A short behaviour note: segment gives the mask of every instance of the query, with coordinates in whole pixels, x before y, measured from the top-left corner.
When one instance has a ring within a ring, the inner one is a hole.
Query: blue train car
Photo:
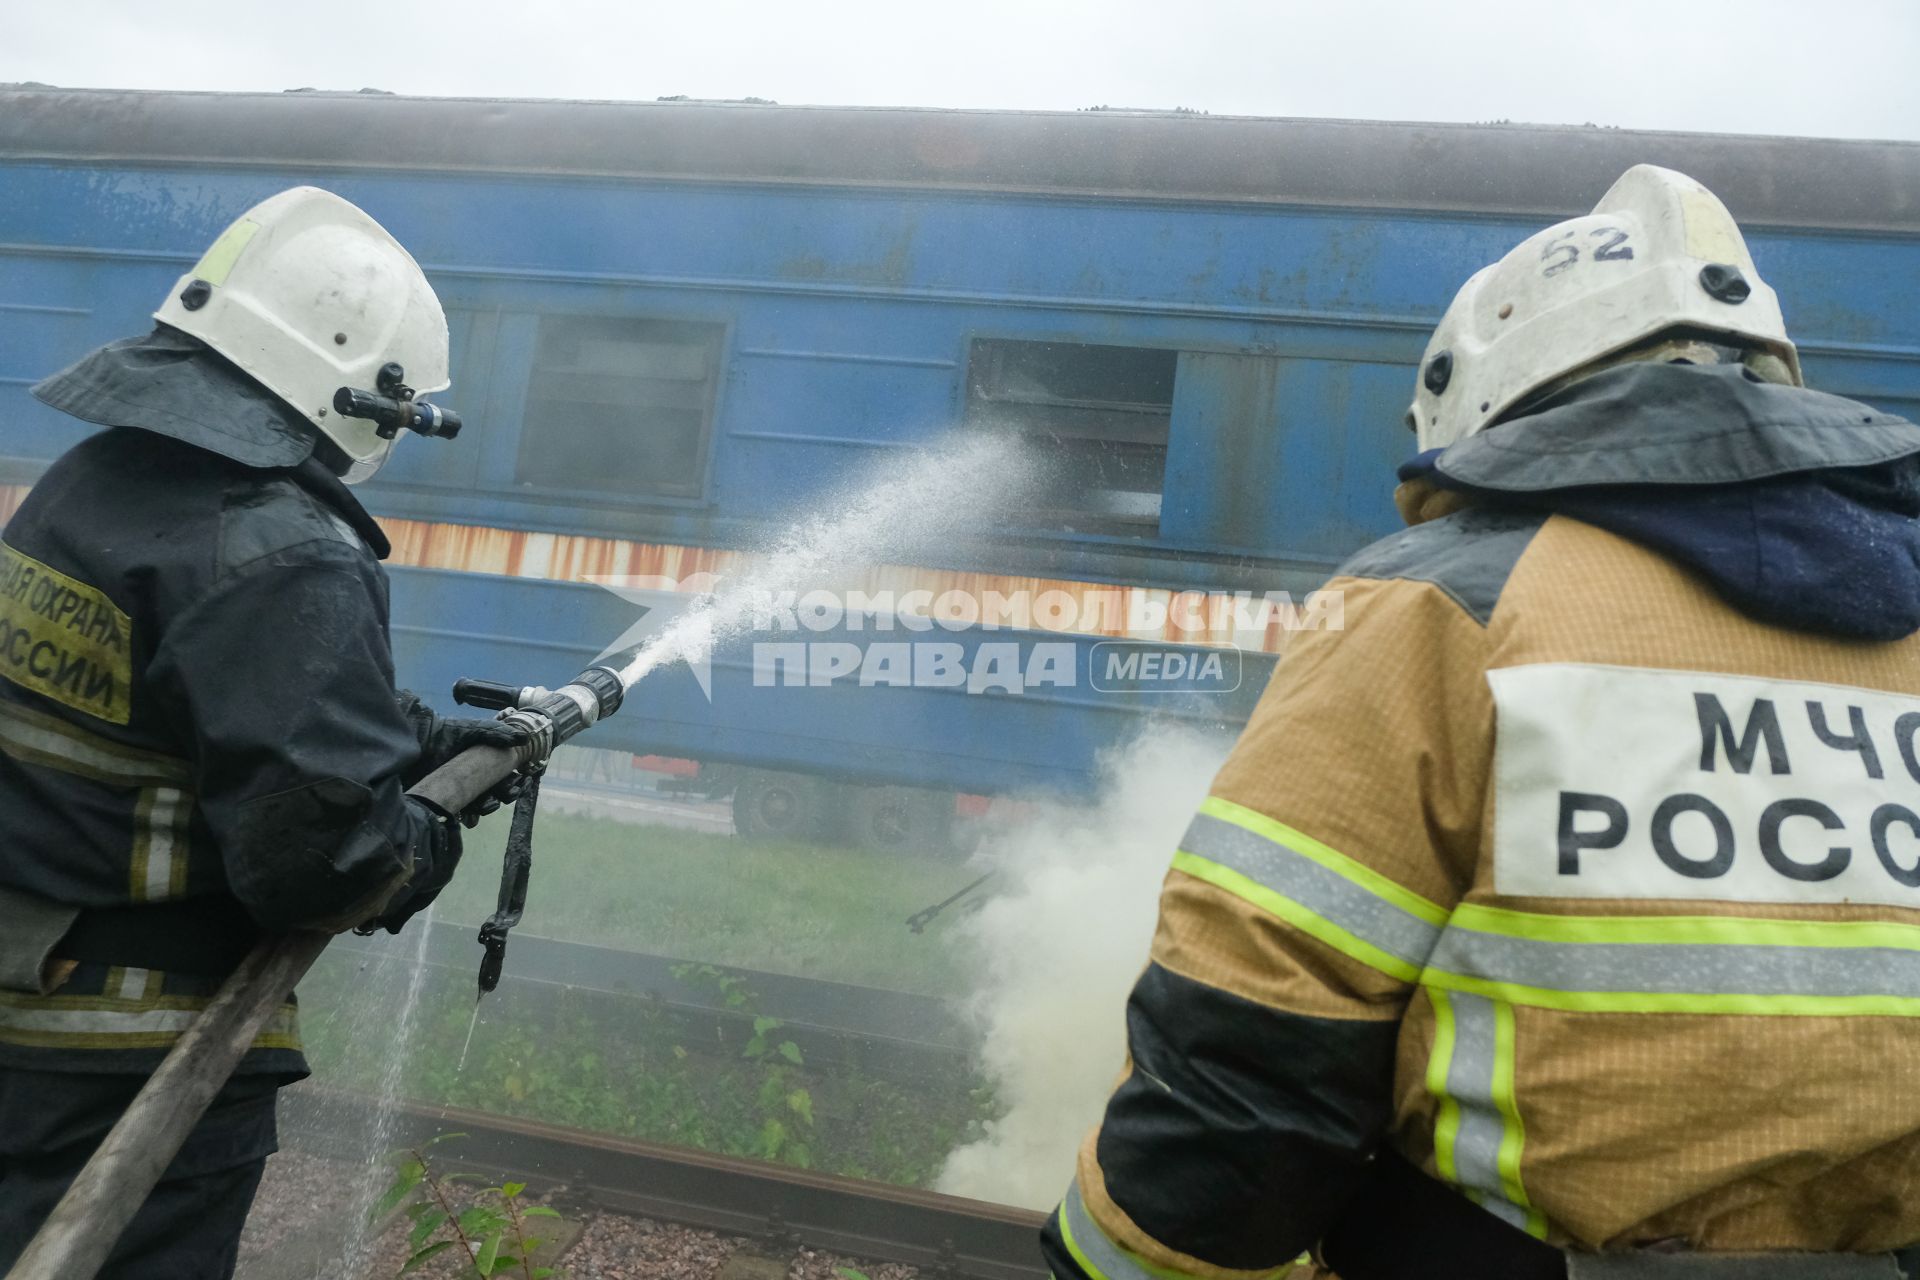
[[[395,647],[406,682],[440,692],[459,674],[529,681],[566,676],[633,621],[632,604],[586,581],[602,573],[686,582],[741,569],[796,516],[828,506],[848,482],[974,432],[1011,432],[1046,460],[1046,479],[989,535],[902,549],[868,583],[931,593],[996,590],[1216,606],[1233,592],[1310,591],[1344,555],[1395,527],[1391,470],[1412,448],[1401,423],[1424,338],[1461,280],[1543,222],[1584,211],[1628,165],[1648,160],[1688,171],[1723,195],[1782,300],[1812,383],[1909,415],[1920,410],[1920,146],[1579,129],[1271,120],[1146,113],[1025,113],[416,99],[373,94],[124,93],[35,89],[0,90],[0,515],[85,428],[30,401],[26,386],[94,345],[140,329],[162,293],[226,223],[263,196],[301,181],[335,189],[379,217],[425,266],[450,313],[456,404],[473,426],[451,448],[414,441],[363,493],[395,533]],[[710,697],[684,668],[651,677],[594,744],[733,767],[743,825],[770,831],[852,811],[868,837],[946,820],[952,794],[1088,788],[1100,753],[1157,713],[1230,728],[1244,719],[1270,668],[1279,633],[1087,622],[953,634],[967,664],[985,647],[1069,645],[1072,679],[983,693],[963,686],[769,678],[764,635],[741,637],[715,656]],[[1151,678],[1101,680],[1139,654],[1231,654],[1237,673],[1166,696]],[[842,627],[804,639],[867,652],[880,636]],[[990,493],[994,475],[956,480]]]

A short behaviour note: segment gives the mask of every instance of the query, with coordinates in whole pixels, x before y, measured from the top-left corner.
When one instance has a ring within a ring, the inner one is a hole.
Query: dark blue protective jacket
[[[389,643],[385,536],[350,493],[312,454],[314,436],[265,392],[193,340],[167,332],[105,349],[39,389],[53,405],[111,426],[63,455],[37,482],[0,537],[0,918],[0,1066],[99,1071],[148,1071],[262,931],[357,924],[388,899],[417,869],[458,855],[446,822],[403,794],[421,756],[420,737],[396,697]],[[291,1004],[265,1030],[242,1071],[303,1071]]]

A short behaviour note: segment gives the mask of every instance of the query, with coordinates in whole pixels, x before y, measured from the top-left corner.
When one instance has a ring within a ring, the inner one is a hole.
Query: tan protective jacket
[[[1599,1250],[1667,1240],[1698,1250],[1886,1250],[1920,1240],[1920,635],[1868,640],[1756,619],[1770,610],[1800,625],[1819,610],[1786,595],[1769,605],[1751,569],[1820,551],[1859,577],[1830,584],[1841,602],[1913,593],[1919,429],[1851,402],[1710,371],[1633,366],[1560,398],[1575,410],[1506,427],[1451,450],[1407,495],[1416,526],[1361,553],[1328,586],[1344,593],[1344,629],[1296,635],[1258,711],[1172,861],[1149,965],[1129,1005],[1130,1062],[1045,1242],[1058,1279],[1270,1275],[1319,1238],[1383,1144],[1518,1229],[1558,1246]],[[1808,480],[1824,494],[1834,468],[1888,480],[1879,513],[1808,533],[1820,546],[1730,536],[1659,550],[1605,528],[1609,486],[1676,483],[1619,520],[1658,543],[1665,515],[1702,495],[1740,500],[1697,517],[1734,531],[1765,526],[1784,486]]]

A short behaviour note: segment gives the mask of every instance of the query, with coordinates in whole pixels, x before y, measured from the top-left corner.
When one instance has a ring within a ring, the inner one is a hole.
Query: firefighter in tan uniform
[[[1644,165],[1628,171],[1589,215],[1542,231],[1466,283],[1427,347],[1410,416],[1422,446],[1397,495],[1411,528],[1359,552],[1328,585],[1344,594],[1345,629],[1296,635],[1258,711],[1172,860],[1149,964],[1128,1002],[1129,1063],[1043,1241],[1056,1280],[1243,1279],[1329,1266],[1346,1280],[1400,1277],[1899,1277],[1920,1234],[1920,477],[1920,428],[1865,405],[1806,389],[1776,303],[1721,202],[1685,176]]]

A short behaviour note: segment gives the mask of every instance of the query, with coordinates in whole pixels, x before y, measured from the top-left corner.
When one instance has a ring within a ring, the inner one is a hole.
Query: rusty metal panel
[[[924,596],[919,612],[966,622],[963,614],[942,612],[985,601],[988,614],[977,621],[1018,629],[1280,652],[1289,615],[1283,610],[1269,612],[1252,628],[1242,625],[1254,601],[1241,602],[1237,619],[1235,596],[1222,592],[1188,591],[897,565],[876,565],[836,581],[836,590],[843,598],[856,593],[898,601],[912,593]],[[644,578],[660,588],[698,593],[712,590],[717,580],[752,567],[753,556],[737,551],[395,519],[381,521],[393,545],[390,564],[566,582],[588,582],[607,577]],[[1007,601],[1006,613],[992,614],[996,601]],[[1160,620],[1153,626],[1128,625],[1138,619]]]

